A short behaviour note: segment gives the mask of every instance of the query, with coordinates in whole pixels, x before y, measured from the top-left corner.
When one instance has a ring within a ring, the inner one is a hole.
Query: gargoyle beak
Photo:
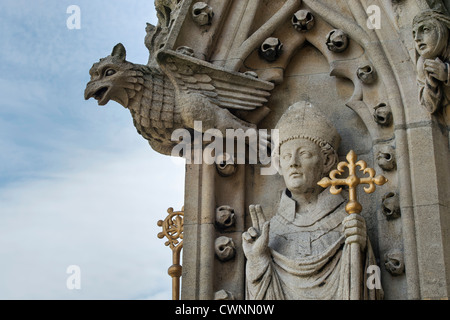
[[[84,92],[84,96],[85,100],[89,100],[92,96],[93,97],[95,91],[94,90],[92,82],[88,82],[86,88]]]
[[[87,85],[85,90],[84,95],[85,100],[88,100],[93,97],[97,100],[99,105],[102,106],[106,104],[109,100],[107,96],[108,90],[109,92],[109,87],[104,85],[100,84],[97,82],[90,81]]]

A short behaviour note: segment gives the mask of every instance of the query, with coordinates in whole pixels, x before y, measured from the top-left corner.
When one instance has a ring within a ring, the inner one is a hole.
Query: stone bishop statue
[[[270,221],[266,221],[261,205],[252,205],[249,209],[253,225],[243,235],[243,249],[247,259],[246,270],[246,298],[252,300],[303,300],[307,299],[322,300],[348,300],[355,285],[350,283],[351,262],[349,248],[351,243],[358,243],[361,249],[362,264],[360,290],[361,294],[360,299],[382,299],[383,292],[381,288],[369,290],[365,284],[367,277],[366,269],[371,265],[376,265],[376,260],[367,235],[364,217],[356,214],[348,215],[345,210],[345,199],[340,195],[332,195],[317,184],[334,168],[338,161],[337,151],[340,141],[340,136],[334,127],[319,110],[307,102],[298,102],[290,107],[278,122],[279,136],[278,146],[274,151],[273,160],[277,165],[278,173],[284,177],[286,188],[281,197],[277,212]]]

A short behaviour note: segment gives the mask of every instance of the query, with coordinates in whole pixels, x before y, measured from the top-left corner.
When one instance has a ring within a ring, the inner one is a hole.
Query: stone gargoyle
[[[91,78],[85,90],[85,99],[95,98],[101,106],[105,105],[111,100],[115,101],[130,110],[134,124],[139,134],[149,141],[151,147],[159,153],[170,155],[175,143],[170,139],[174,130],[183,128],[193,130],[195,121],[202,121],[202,132],[211,129],[218,129],[225,137],[226,129],[256,129],[256,125],[267,113],[266,103],[274,84],[263,81],[251,75],[230,71],[190,56],[170,50],[161,50],[155,55],[159,67],[136,64],[126,61],[126,51],[123,45],[119,43],[114,48],[111,54],[93,65],[90,71]]]

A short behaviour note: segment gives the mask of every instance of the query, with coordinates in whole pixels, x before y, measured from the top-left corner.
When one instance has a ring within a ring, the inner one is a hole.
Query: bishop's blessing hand
[[[244,232],[242,236],[243,240],[243,247],[244,253],[248,260],[251,261],[257,260],[269,255],[268,248],[270,225],[270,221],[266,221],[261,205],[250,205],[249,210],[253,226],[249,228],[247,232]]]

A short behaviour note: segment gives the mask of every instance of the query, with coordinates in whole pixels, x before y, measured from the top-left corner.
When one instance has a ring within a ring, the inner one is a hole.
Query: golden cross
[[[349,201],[346,206],[346,212],[349,214],[360,214],[362,210],[362,206],[357,200],[357,187],[362,184],[368,184],[364,189],[367,194],[373,193],[376,189],[375,185],[382,186],[389,181],[382,175],[375,177],[375,170],[372,168],[368,168],[366,162],[362,160],[357,162],[357,155],[353,150],[348,153],[346,158],[348,162],[340,162],[337,167],[337,170],[333,170],[330,174],[330,178],[325,177],[317,184],[324,188],[331,186],[330,192],[335,195],[342,193],[342,186],[349,186]],[[358,167],[360,167],[360,171],[369,175],[369,177],[359,178],[356,173]],[[347,167],[350,175],[345,179],[340,179],[336,176],[341,176],[345,171]]]

